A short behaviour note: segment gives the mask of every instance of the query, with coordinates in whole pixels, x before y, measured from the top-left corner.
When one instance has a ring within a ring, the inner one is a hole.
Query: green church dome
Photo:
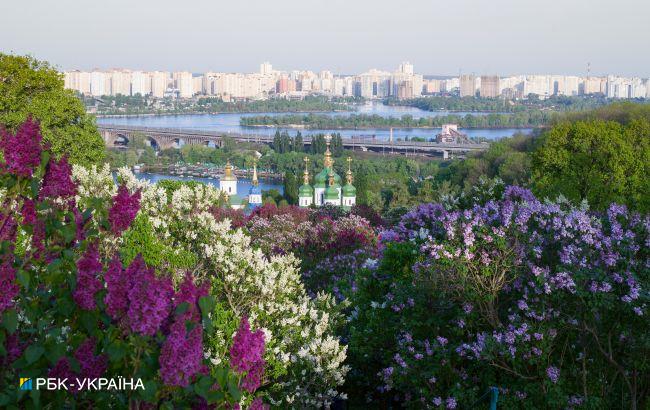
[[[305,184],[304,184],[299,188],[299,197],[310,197],[312,196],[314,191],[311,185]]]
[[[349,184],[346,184],[342,189],[342,196],[347,197],[355,197],[356,195],[356,189],[353,185]]]
[[[339,198],[339,192],[338,188],[341,186],[337,184],[333,185],[329,185],[325,191],[325,199],[328,200],[338,200]]]
[[[319,173],[314,177],[315,187],[321,188],[325,188],[328,184],[329,178],[330,168],[325,168]],[[334,180],[337,185],[340,185],[341,181],[341,177],[336,173],[334,173]]]

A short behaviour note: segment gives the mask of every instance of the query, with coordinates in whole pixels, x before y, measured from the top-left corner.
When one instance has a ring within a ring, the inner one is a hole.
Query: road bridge
[[[157,149],[179,148],[184,145],[222,147],[225,139],[231,139],[237,142],[242,142],[271,144],[274,140],[272,135],[248,133],[234,133],[186,129],[156,128],[133,126],[109,125],[98,125],[99,130],[108,148],[126,146],[137,135],[144,137],[146,143]],[[486,143],[447,143],[408,141],[391,141],[376,139],[370,139],[365,136],[357,138],[353,137],[342,137],[343,146],[347,149],[391,153],[399,153],[440,154],[445,158],[452,154],[465,154],[469,152],[486,150],[490,145]],[[307,135],[302,137],[305,145],[311,145],[311,137]]]

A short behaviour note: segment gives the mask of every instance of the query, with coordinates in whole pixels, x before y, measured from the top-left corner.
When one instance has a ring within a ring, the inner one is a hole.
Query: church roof
[[[310,197],[313,193],[313,189],[311,185],[307,184],[303,184],[303,185],[299,187],[299,196],[305,197],[306,196]]]
[[[328,185],[329,175],[332,170],[328,167],[326,167],[314,177],[315,186],[319,188],[323,188]],[[340,185],[341,181],[341,177],[335,172],[333,172],[335,183]]]
[[[329,185],[325,191],[325,199],[332,200],[338,200],[339,198],[339,191],[340,185],[336,184],[334,185]]]
[[[356,196],[356,189],[353,185],[349,183],[342,187],[342,195],[346,197],[352,197]]]

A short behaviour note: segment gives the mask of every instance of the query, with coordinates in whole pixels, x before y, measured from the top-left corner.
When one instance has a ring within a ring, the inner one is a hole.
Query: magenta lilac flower
[[[77,262],[77,282],[73,297],[76,303],[84,310],[90,310],[94,309],[96,305],[94,297],[102,288],[102,284],[99,278],[99,274],[102,270],[102,265],[99,259],[99,254],[96,243],[89,245],[84,254]]]
[[[187,386],[190,382],[192,377],[201,371],[203,354],[202,333],[202,327],[200,323],[196,321],[186,321],[186,315],[180,315],[170,327],[170,331],[162,347],[159,359],[161,377],[164,383],[171,386]],[[187,330],[187,326],[191,326],[191,330]]]
[[[106,312],[115,320],[120,319],[127,311],[129,302],[128,301],[129,277],[126,275],[119,257],[116,254],[112,259],[104,276],[107,292],[104,299],[106,307]],[[133,275],[133,269],[128,273]]]
[[[22,225],[33,225],[36,223],[37,217],[35,205],[34,201],[30,199],[25,199],[21,210],[22,220]]]
[[[234,337],[233,344],[230,350],[230,365],[233,370],[240,373],[246,373],[242,382],[242,387],[249,392],[253,392],[260,386],[264,370],[265,362],[263,358],[265,346],[264,336],[263,332],[259,329],[253,333],[250,329],[250,325],[247,318],[243,317],[240,322],[240,326]]]
[[[132,331],[138,333],[150,336],[154,335],[161,325],[164,320],[168,317],[171,307],[171,299],[173,292],[173,287],[171,281],[166,278],[156,278],[153,268],[147,268],[140,254],[133,261],[126,272],[126,276],[130,278],[130,286],[128,290],[128,297],[129,307],[127,313],[128,324]]]
[[[191,377],[200,372],[202,365],[203,348],[202,339],[202,329],[198,306],[198,301],[201,296],[207,295],[207,287],[198,287],[194,284],[191,274],[187,274],[174,300],[176,307],[184,303],[188,304],[187,310],[176,317],[170,328],[170,331],[161,350],[159,360],[161,376],[165,384],[175,386],[186,386],[190,383]]]
[[[118,189],[118,193],[113,199],[113,204],[109,211],[109,220],[112,232],[117,235],[119,234],[128,228],[136,216],[140,208],[140,190],[131,195],[125,185],[121,184]]]
[[[0,148],[3,152],[4,163],[2,167],[9,173],[13,174],[20,177],[31,177],[34,169],[40,164],[41,148],[41,136],[39,124],[29,116],[26,121],[19,127],[14,135],[7,131],[3,131],[0,140]]]
[[[39,193],[39,199],[50,198],[68,198],[74,196],[76,193],[76,186],[71,178],[72,172],[70,164],[68,162],[66,157],[63,157],[57,161],[53,159],[49,161],[43,181],[43,184]]]
[[[105,372],[108,365],[108,357],[104,354],[96,355],[94,354],[96,343],[93,338],[88,338],[77,348],[74,354],[75,359],[79,362],[80,368],[79,376],[86,378],[100,378]]]

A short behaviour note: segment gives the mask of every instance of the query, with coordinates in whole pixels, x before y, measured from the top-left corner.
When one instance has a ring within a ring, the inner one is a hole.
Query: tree
[[[298,187],[299,189],[298,179],[293,172],[287,171],[284,177],[284,196],[290,204],[298,204]]]
[[[649,182],[647,176],[650,171],[650,121],[646,119],[635,120],[625,126],[615,121],[596,120],[559,123],[545,134],[541,145],[533,155],[533,178],[534,186],[539,194],[553,197],[561,194],[574,201],[587,200],[592,208],[602,210],[608,207],[610,203],[615,202],[646,212],[650,207],[648,195]]]
[[[303,152],[304,150],[304,144],[301,132],[299,131],[298,131],[294,139],[293,144],[293,151],[298,152]]]
[[[46,62],[39,61],[31,57],[10,55],[0,53],[0,124],[13,132],[30,115],[41,124],[44,141],[51,145],[51,150],[55,156],[66,155],[71,163],[86,165],[97,164],[103,161],[105,153],[105,147],[92,118],[86,114],[84,106],[71,90],[65,90],[62,75]]]

